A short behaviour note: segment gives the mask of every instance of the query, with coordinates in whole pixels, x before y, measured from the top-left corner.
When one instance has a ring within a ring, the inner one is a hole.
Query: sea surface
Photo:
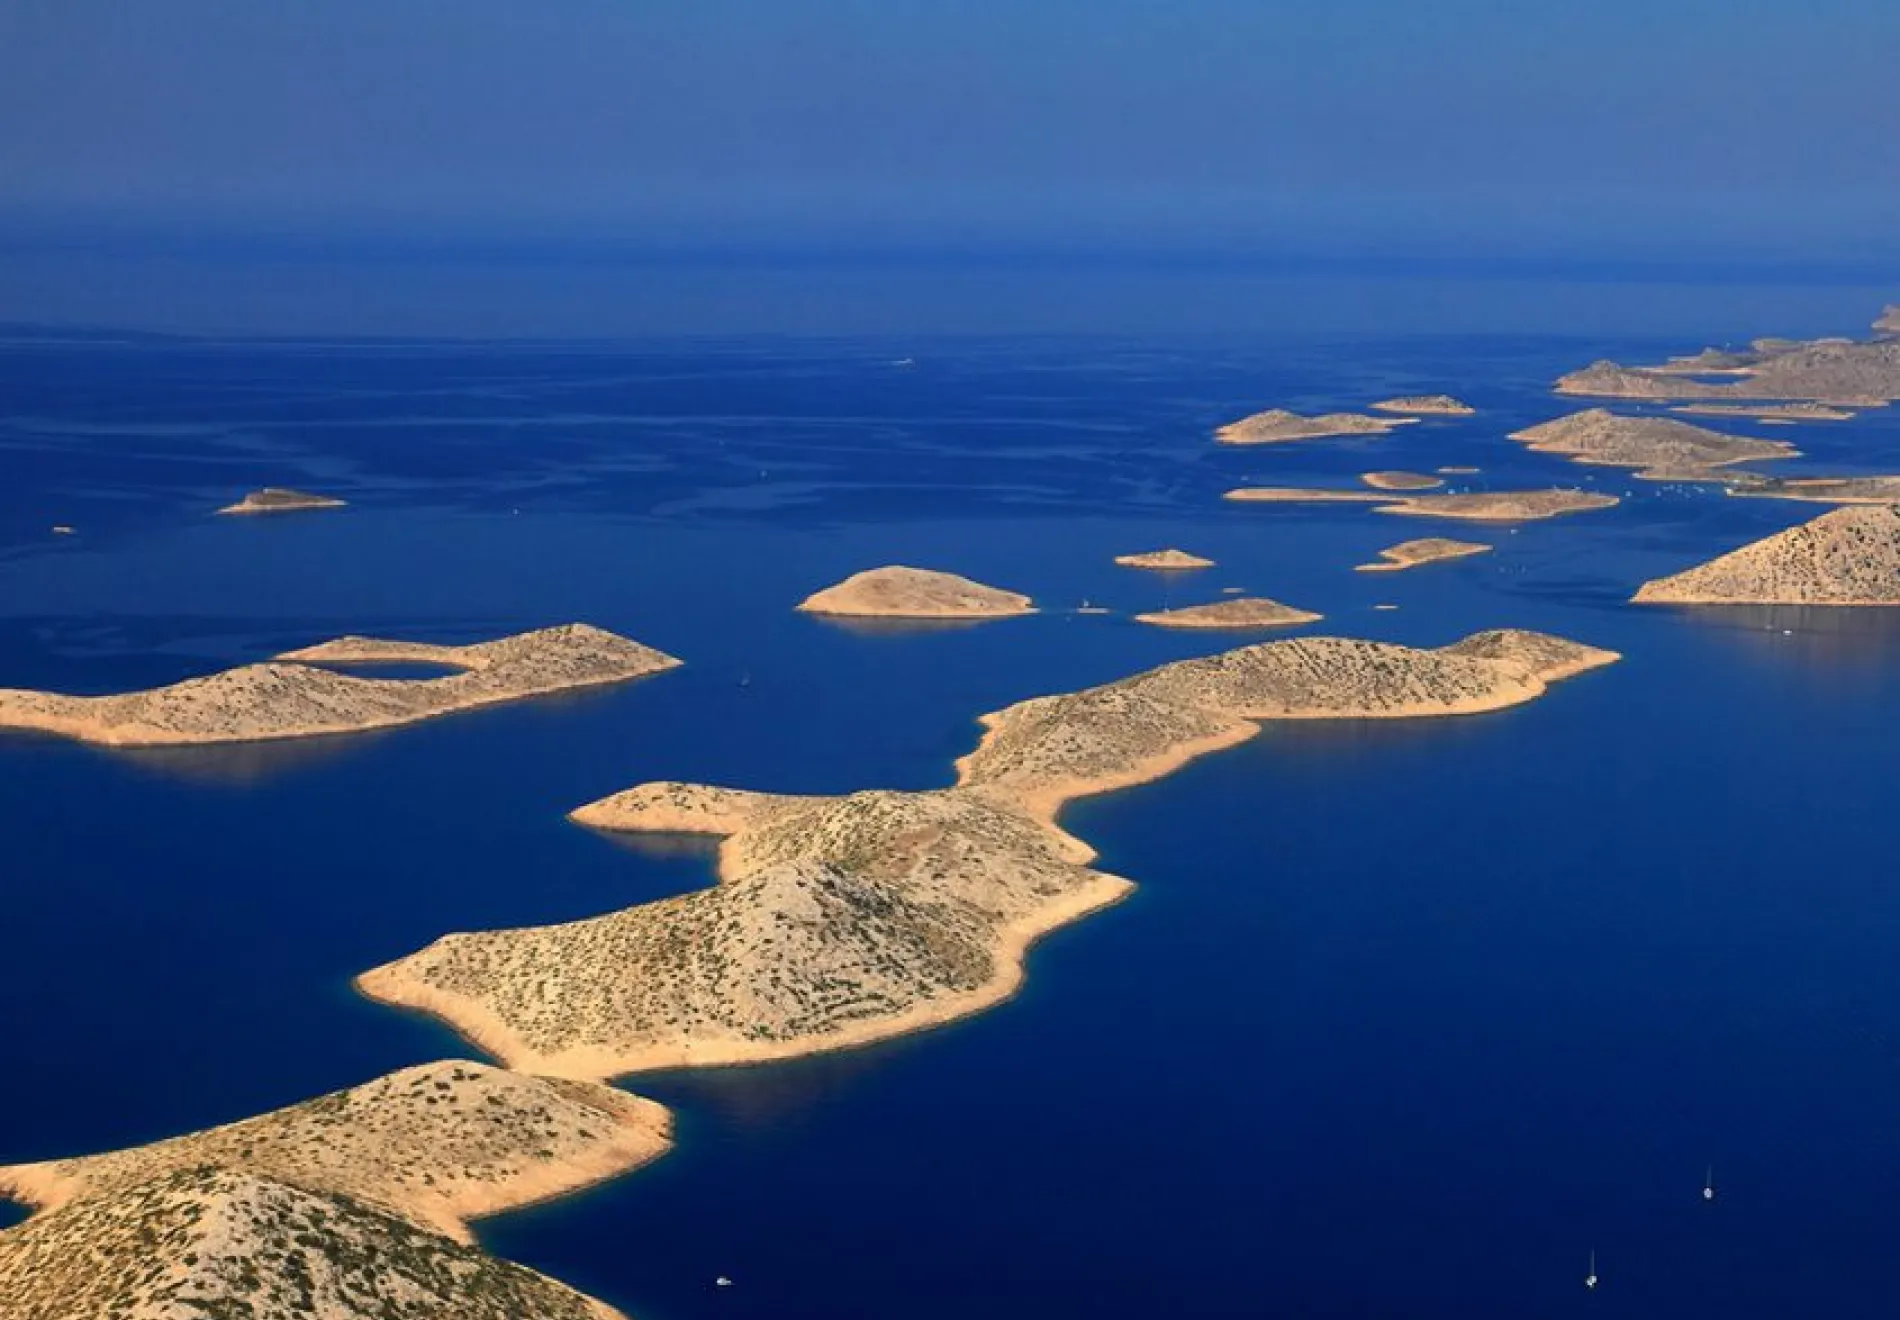
[[[1308,630],[1435,645],[1499,625],[1543,629],[1626,654],[1521,709],[1459,720],[1283,726],[1149,786],[1081,803],[1065,819],[1137,893],[1036,948],[1023,994],[984,1016],[888,1045],[778,1066],[639,1078],[628,1084],[677,1108],[678,1150],[599,1190],[481,1226],[483,1242],[649,1320],[1150,1317],[1884,1316],[1900,1305],[1891,1234],[1900,1175],[1900,891],[1889,811],[1900,768],[1900,617],[1885,612],[1681,611],[1628,606],[1635,585],[1821,512],[1531,455],[1504,433],[1570,411],[1547,382],[1595,358],[1694,350],[1703,340],[1646,336],[1629,335],[757,338],[567,342],[218,339],[15,330],[0,347],[0,685],[104,693],[167,683],[350,631],[455,642],[581,619],[680,655],[685,668],[610,691],[511,706],[362,738],[123,755],[33,737],[0,736],[1,1163],[94,1152],[225,1122],[469,1048],[429,1022],[355,997],[349,978],[451,931],[577,919],[708,883],[704,850],[620,844],[566,823],[571,807],[650,778],[805,792],[943,786],[983,712],[1253,639],[1145,629],[1128,615],[1244,589],[1326,615]],[[1217,498],[1242,483],[1351,483],[1362,470],[1477,465],[1455,490],[1575,484],[1629,496],[1616,508],[1508,530],[1386,517],[1362,507],[1243,507]],[[963,629],[863,631],[792,612],[807,592],[889,562],[949,569],[1036,596],[1043,614]],[[1399,392],[1462,395],[1481,413],[1368,438],[1238,450],[1211,444],[1212,426],[1259,408],[1350,409]],[[1791,472],[1900,472],[1900,408],[1833,425],[1733,428],[1800,444]],[[1389,543],[1437,533],[1493,542],[1495,554],[1392,576],[1351,571]],[[210,510],[267,483],[343,496],[343,512],[219,519]],[[1115,568],[1113,555],[1167,545],[1216,558],[1217,569],[1172,578]],[[1864,325],[1858,302],[1833,326],[1758,324],[1726,296],[1704,339]]]

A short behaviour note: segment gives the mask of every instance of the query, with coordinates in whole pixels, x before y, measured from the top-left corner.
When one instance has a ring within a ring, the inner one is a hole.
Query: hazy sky
[[[789,239],[1245,246],[1297,237],[1314,244],[1400,248],[1485,239],[1533,248],[1585,238],[1600,249],[1706,233],[1720,242],[1860,254],[1892,250],[1900,207],[1899,0],[892,0],[0,0],[0,220],[89,214],[123,224],[599,236],[659,242]]]

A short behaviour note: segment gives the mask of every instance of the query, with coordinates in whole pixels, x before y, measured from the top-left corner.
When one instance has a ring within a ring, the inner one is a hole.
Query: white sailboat
[[[1595,1290],[1599,1281],[1598,1277],[1595,1253],[1593,1249],[1590,1254],[1590,1262],[1589,1271],[1584,1281],[1587,1289]]]
[[[1705,1185],[1702,1192],[1702,1196],[1705,1201],[1713,1201],[1715,1194],[1712,1165],[1710,1165],[1705,1178]]]

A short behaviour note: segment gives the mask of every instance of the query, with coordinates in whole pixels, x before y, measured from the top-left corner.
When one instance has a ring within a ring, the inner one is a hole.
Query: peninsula
[[[1476,409],[1464,402],[1445,394],[1404,396],[1373,403],[1372,409],[1380,412],[1426,416],[1466,416],[1475,415]]]
[[[0,1193],[37,1209],[36,1215],[0,1234],[0,1315],[21,1320],[163,1320],[170,1317],[320,1317],[324,1320],[384,1320],[394,1315],[482,1320],[613,1320],[620,1313],[530,1269],[489,1256],[471,1243],[467,1221],[554,1197],[637,1167],[670,1147],[670,1116],[653,1102],[593,1083],[525,1076],[474,1063],[449,1061],[407,1069],[357,1087],[227,1126],[111,1154],[0,1168]]]
[[[285,488],[267,487],[247,494],[240,501],[216,510],[219,515],[247,515],[294,512],[345,507],[346,501]]]
[[[1161,550],[1117,556],[1114,561],[1119,566],[1152,570],[1177,571],[1202,569],[1215,566],[1215,561],[1177,549],[1171,548]]]
[[[1900,509],[1885,503],[1839,508],[1680,573],[1644,583],[1633,598],[1642,603],[1844,606],[1900,606]]]
[[[1384,435],[1399,426],[1417,422],[1415,417],[1376,417],[1362,414],[1334,413],[1308,417],[1281,409],[1273,409],[1255,414],[1220,427],[1214,432],[1218,442],[1231,445],[1256,445],[1340,436],[1367,435]]]
[[[419,952],[364,974],[357,984],[371,998],[432,1013],[513,1066],[544,1075],[599,1079],[655,1068],[760,1062],[864,1044],[961,1018],[1008,997],[1022,980],[1025,951],[1040,936],[1125,896],[1129,881],[1088,867],[1094,852],[1055,823],[1065,803],[1159,778],[1200,756],[1246,741],[1273,719],[1440,717],[1496,710],[1537,698],[1550,683],[1616,660],[1615,654],[1536,633],[1484,632],[1436,651],[1334,637],[1264,643],[1168,665],[1096,688],[1024,701],[984,718],[981,744],[958,762],[954,787],[919,792],[867,791],[840,797],[794,797],[678,783],[643,784],[576,810],[573,820],[596,829],[722,835],[716,886],[567,924],[446,936]]]
[[[1297,625],[1316,621],[1324,616],[1281,604],[1269,599],[1238,596],[1218,602],[1176,609],[1136,614],[1135,622],[1156,626],[1186,629],[1246,629]]]
[[[1669,418],[1623,416],[1598,407],[1511,433],[1510,438],[1525,443],[1532,451],[1566,456],[1579,463],[1644,469],[1637,475],[1695,473],[1732,464],[1795,457],[1800,452],[1786,443],[1729,435]]]
[[[1439,488],[1445,484],[1441,477],[1403,471],[1378,471],[1361,474],[1361,481],[1366,485],[1375,489],[1387,491],[1413,491]]]
[[[814,593],[797,606],[799,611],[832,616],[926,619],[984,619],[1035,613],[1033,601],[1027,596],[991,587],[952,573],[898,566],[887,566],[858,573],[833,586]]]
[[[105,696],[72,696],[40,691],[0,689],[0,730],[27,730],[116,748],[215,744],[342,734],[403,725],[458,711],[638,678],[678,666],[679,660],[603,629],[570,623],[467,646],[445,646],[349,637],[157,689]],[[458,671],[444,676],[409,679],[368,678],[334,671],[323,665],[392,661],[436,664]]]
[[[1402,542],[1381,551],[1382,561],[1355,565],[1355,570],[1361,572],[1396,572],[1430,563],[1463,558],[1490,552],[1494,548],[1488,544],[1445,538],[1423,538]]]
[[[1285,487],[1236,488],[1222,495],[1227,501],[1256,503],[1371,503],[1377,513],[1498,523],[1533,521],[1571,513],[1611,507],[1621,502],[1617,497],[1570,489],[1556,489],[1427,495],[1380,495],[1349,491]]]

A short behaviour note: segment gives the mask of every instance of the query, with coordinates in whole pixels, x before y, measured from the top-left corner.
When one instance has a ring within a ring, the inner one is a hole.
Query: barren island
[[[679,665],[677,659],[610,632],[584,624],[568,624],[466,646],[448,646],[348,637],[157,689],[109,696],[72,696],[40,691],[0,689],[0,730],[26,730],[115,747],[203,745],[340,734],[396,726],[482,706],[634,679]],[[322,666],[370,662],[429,663],[459,671],[445,676],[410,679],[368,678],[335,671]]]

